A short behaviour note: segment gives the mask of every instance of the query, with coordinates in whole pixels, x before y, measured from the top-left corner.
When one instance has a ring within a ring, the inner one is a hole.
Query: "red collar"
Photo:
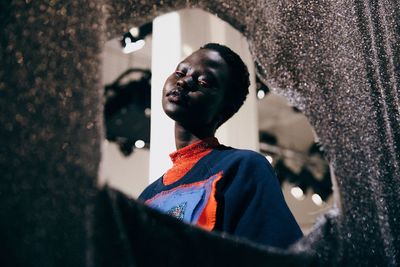
[[[212,151],[212,149],[219,145],[218,139],[214,137],[210,137],[195,142],[178,150],[174,152],[169,155],[173,163],[172,168],[168,170],[165,174],[163,178],[163,184],[167,185],[171,184],[177,181],[185,175],[200,159]]]
[[[174,165],[184,160],[185,161],[193,157],[195,157],[200,153],[204,152],[219,145],[218,139],[214,137],[210,137],[203,139],[195,142],[176,151],[170,154],[169,155]]]

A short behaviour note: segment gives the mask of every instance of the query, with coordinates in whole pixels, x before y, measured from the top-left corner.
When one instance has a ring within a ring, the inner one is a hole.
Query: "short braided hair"
[[[238,54],[237,54],[229,48],[223,45],[215,43],[208,43],[199,49],[207,49],[212,50],[218,52],[220,56],[224,59],[229,69],[231,79],[228,82],[228,88],[229,92],[226,92],[224,106],[222,112],[222,120],[219,124],[218,127],[224,123],[234,115],[240,108],[243,104],[249,92],[248,88],[250,84],[248,68]]]

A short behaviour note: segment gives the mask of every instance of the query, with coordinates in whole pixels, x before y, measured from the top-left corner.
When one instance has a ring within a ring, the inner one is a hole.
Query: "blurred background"
[[[148,184],[161,176],[171,165],[168,154],[176,150],[173,135],[173,122],[163,112],[161,106],[161,90],[166,78],[181,60],[207,42],[216,42],[226,45],[239,54],[248,66],[251,76],[251,86],[249,95],[244,105],[238,113],[218,130],[217,135],[220,142],[228,146],[254,150],[263,154],[272,164],[280,181],[287,203],[305,234],[309,232],[317,216],[332,207],[332,187],[328,162],[324,159],[323,150],[318,144],[317,138],[307,119],[296,107],[292,106],[282,97],[272,93],[268,87],[255,77],[254,64],[250,55],[246,39],[230,26],[218,18],[201,10],[191,9],[167,14],[156,19],[148,24],[132,28],[118,38],[107,42],[103,51],[103,81],[105,96],[104,116],[105,120],[105,137],[103,143],[103,152],[101,177],[102,181],[132,197],[137,197]]]

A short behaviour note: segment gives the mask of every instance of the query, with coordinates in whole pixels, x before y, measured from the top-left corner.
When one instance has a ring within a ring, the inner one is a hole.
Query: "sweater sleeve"
[[[269,162],[261,155],[257,153],[246,151],[237,162],[236,167],[230,170],[227,174],[230,182],[223,191],[223,208],[222,231],[251,240],[251,241],[267,245],[281,248],[285,248],[302,237],[302,233],[299,227],[285,201],[277,178]]]

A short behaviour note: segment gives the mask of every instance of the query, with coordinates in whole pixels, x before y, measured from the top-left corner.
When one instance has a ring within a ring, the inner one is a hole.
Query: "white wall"
[[[118,147],[115,143],[104,140],[102,146],[102,158],[100,170],[100,179],[99,183],[106,183],[132,197],[137,197],[148,184],[149,153],[149,149],[137,149],[130,156],[126,157],[120,152]],[[119,75],[129,68],[133,67],[150,69],[151,63],[151,38],[146,38],[146,45],[139,51],[129,54],[124,54],[118,39],[114,39],[106,43],[102,54],[103,62],[103,85],[112,83]]]

